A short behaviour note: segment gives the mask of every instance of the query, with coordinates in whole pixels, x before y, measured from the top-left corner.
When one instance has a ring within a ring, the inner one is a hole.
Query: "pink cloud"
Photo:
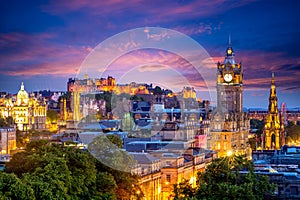
[[[0,44],[7,43],[7,45],[1,45],[1,50],[0,58],[3,62],[0,63],[0,73],[8,75],[22,75],[26,76],[41,75],[67,75],[74,74],[76,69],[78,69],[85,56],[92,50],[90,46],[74,46],[61,44],[48,41],[56,36],[52,34],[42,34],[30,35],[18,33],[13,33],[9,34],[0,34]]]
[[[138,21],[132,23],[141,23],[146,24],[150,23],[165,22],[171,19],[187,19],[203,17],[215,15],[217,9],[218,13],[222,12],[251,3],[256,0],[237,1],[228,3],[228,1],[224,0],[217,0],[213,1],[209,0],[205,0],[188,2],[166,1],[160,1],[122,0],[109,0],[105,1],[91,0],[93,1],[75,0],[70,1],[68,0],[62,0],[60,1],[51,1],[49,5],[42,6],[42,9],[46,12],[56,15],[60,15],[67,12],[73,12],[83,10],[83,9],[88,11],[87,13],[92,16],[111,16],[109,15],[117,16],[124,13],[133,12],[145,16]],[[115,25],[111,23],[106,24],[111,27],[114,27]],[[199,31],[198,29],[193,31]],[[128,26],[129,24],[125,24]]]
[[[191,25],[187,25],[177,26],[173,28],[173,29],[183,33],[187,35],[195,35],[204,33],[209,34],[210,34],[213,32],[211,31],[220,30],[221,26],[221,24],[220,22],[217,26],[213,26],[212,23],[207,24],[200,22],[202,23],[196,24],[198,25],[193,24]]]

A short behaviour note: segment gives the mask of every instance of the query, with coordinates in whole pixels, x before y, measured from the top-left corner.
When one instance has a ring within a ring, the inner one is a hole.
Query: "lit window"
[[[224,150],[228,149],[227,148],[227,142],[224,142]]]
[[[166,180],[167,182],[171,182],[171,175],[169,174],[166,175]]]

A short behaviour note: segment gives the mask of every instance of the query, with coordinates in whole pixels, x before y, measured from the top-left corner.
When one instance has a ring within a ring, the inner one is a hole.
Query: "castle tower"
[[[279,113],[278,108],[278,101],[276,93],[276,89],[274,77],[274,73],[272,73],[271,87],[270,92],[269,101],[268,114],[265,119],[264,133],[265,137],[265,143],[264,148],[268,150],[273,149],[280,149],[281,145],[282,141],[281,143],[282,138],[280,138],[285,136],[279,133],[281,133],[281,122]]]

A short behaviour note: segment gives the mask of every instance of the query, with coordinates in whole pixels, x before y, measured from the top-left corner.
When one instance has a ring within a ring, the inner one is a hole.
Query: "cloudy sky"
[[[286,102],[288,107],[300,107],[300,14],[298,10],[300,3],[296,1],[270,0],[260,1],[250,0],[240,1],[228,0],[171,1],[109,0],[105,1],[95,0],[87,1],[77,0],[17,1],[13,0],[1,2],[0,25],[0,91],[17,92],[23,80],[26,91],[32,91],[48,89],[53,90],[66,90],[66,83],[69,77],[75,77],[85,73],[97,77],[110,75],[116,77],[118,83],[123,83],[129,81],[142,82],[150,82],[176,90],[187,84],[196,88],[199,97],[209,98],[205,92],[207,85],[214,84],[216,70],[210,62],[224,61],[224,56],[228,43],[228,36],[231,35],[231,42],[236,55],[236,60],[242,63],[244,71],[244,106],[267,108],[271,74],[275,71],[275,76],[279,102]],[[98,49],[101,55],[107,54],[102,46],[105,42],[115,46],[117,50],[138,47],[129,51],[123,51],[106,63],[105,67],[101,66],[103,59],[99,57],[96,65],[88,65],[92,54]],[[128,30],[142,30],[147,39],[153,40],[155,44],[163,38],[172,38],[171,33],[177,32],[181,39],[176,42],[162,47],[154,45],[149,49],[149,45],[136,42],[136,32],[127,37]],[[193,52],[196,43],[197,51],[201,50],[204,56],[201,62],[210,61],[206,66],[209,73],[197,70],[192,60],[182,55],[199,55]],[[159,30],[164,29],[172,31],[166,33],[162,31],[159,36],[147,27],[154,27]],[[121,40],[130,40],[125,46]],[[94,71],[90,71],[91,66]]]

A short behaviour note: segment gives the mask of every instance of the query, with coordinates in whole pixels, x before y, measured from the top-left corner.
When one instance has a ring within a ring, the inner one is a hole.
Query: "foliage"
[[[263,129],[264,125],[264,124],[263,120],[255,119],[250,119],[250,125],[252,129]]]
[[[173,186],[174,194],[174,200],[189,199],[189,197],[191,197],[195,196],[196,189],[192,187],[188,180],[185,180],[180,183]]]
[[[298,125],[293,124],[289,124],[286,128],[286,130],[287,142],[291,142],[293,141],[300,140],[300,126]]]
[[[58,102],[60,102],[64,99],[66,99],[68,102],[71,98],[72,94],[71,92],[67,92],[62,95],[60,97],[59,95]]]
[[[111,112],[112,110],[111,106],[112,92],[105,92],[101,94],[96,94],[95,96],[96,100],[99,100],[104,99],[106,103],[105,106],[106,104],[106,112]]]
[[[56,123],[58,119],[58,113],[54,110],[49,110],[51,109],[47,110],[47,121],[51,123]]]
[[[263,199],[264,195],[274,192],[274,185],[269,182],[269,178],[265,176],[258,175],[254,173],[254,168],[252,162],[248,160],[243,156],[233,156],[215,159],[207,168],[204,173],[198,173],[198,183],[197,187],[195,191],[189,186],[187,182],[175,186],[174,191],[176,199],[190,199],[194,198],[199,199],[208,199],[206,200],[215,199]]]
[[[123,146],[123,142],[122,141],[118,136],[114,135],[107,135],[106,137],[108,138],[110,142],[116,145],[117,147],[122,148]]]
[[[25,151],[14,154],[11,160],[6,165],[4,174],[15,179],[19,185],[18,188],[26,191],[31,199],[92,199],[109,200],[122,199],[122,194],[130,198],[134,191],[133,187],[138,188],[138,183],[137,178],[129,173],[120,171],[107,167],[97,160],[89,153],[73,147],[65,147],[61,145],[51,144],[47,141],[40,140],[31,142],[26,146]],[[9,198],[8,194],[2,192],[1,195],[5,195]],[[25,197],[16,199],[26,199],[26,195]]]
[[[0,117],[0,127],[6,128],[9,127],[13,126],[14,122],[13,118],[10,116],[6,117],[7,118],[3,117]]]
[[[63,158],[51,157],[47,164],[42,168],[38,166],[35,171],[30,174],[26,172],[22,178],[23,182],[29,186],[34,189],[34,195],[36,199],[71,199],[70,191],[71,179],[71,173],[68,169],[66,162]],[[50,157],[47,156],[48,158],[42,160],[46,160]]]
[[[29,200],[34,200],[34,192],[30,187],[25,184],[21,182],[21,180],[17,178],[14,174],[9,174],[4,172],[0,172],[0,199],[13,199],[18,200],[16,199]]]
[[[262,120],[254,119],[250,119],[250,123],[251,129],[257,129],[255,133],[255,137],[254,138],[250,138],[248,142],[250,145],[251,149],[256,149],[256,141],[259,144],[261,144],[261,136],[263,132],[264,125],[264,121]]]
[[[28,152],[41,151],[42,149],[45,145],[49,145],[49,141],[47,140],[34,140],[32,141],[26,145],[26,151]]]
[[[154,94],[162,94],[163,92],[161,88],[162,87],[156,86],[154,89]]]
[[[134,95],[130,97],[130,100],[133,101],[144,101],[144,98],[138,95]]]
[[[21,131],[17,129],[16,132],[16,143],[17,147],[24,147],[25,145],[25,140],[23,132],[21,132]]]
[[[108,166],[114,169],[122,171],[130,171],[131,167],[135,166],[136,163],[132,156],[128,155],[127,152],[124,151],[112,143],[106,136],[102,135],[101,135],[97,137],[90,143],[88,148],[92,155],[98,160]]]
[[[96,184],[97,190],[102,197],[103,199],[105,196],[105,199],[116,199],[115,192],[117,188],[117,184],[115,180],[113,175],[107,172],[98,172],[97,175]]]

